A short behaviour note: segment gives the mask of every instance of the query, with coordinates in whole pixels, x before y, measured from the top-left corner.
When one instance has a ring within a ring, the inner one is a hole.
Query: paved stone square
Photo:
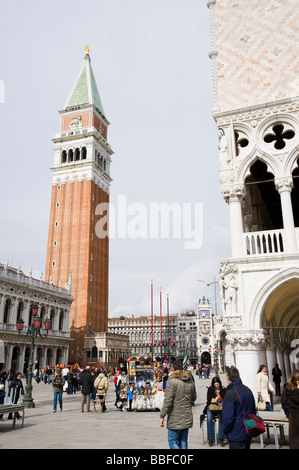
[[[114,405],[115,398],[113,381],[110,379],[108,394],[106,402],[108,410],[104,413],[80,413],[81,392],[71,395],[64,393],[63,398],[63,411],[53,412],[53,396],[52,385],[41,383],[33,385],[33,396],[36,408],[25,409],[25,419],[23,429],[21,425],[21,420],[17,420],[15,430],[12,426],[12,421],[7,421],[7,415],[3,415],[5,420],[0,422],[0,449],[129,449],[168,450],[167,429],[159,427],[159,411],[146,411],[124,412],[117,409]],[[197,400],[193,409],[194,419],[194,424],[189,433],[189,450],[202,449],[216,449],[223,450],[228,449],[228,445],[222,447],[215,445],[209,448],[207,443],[206,426],[204,428],[204,443],[202,443],[202,436],[199,422],[199,418],[205,405],[207,389],[212,379],[200,379],[194,374],[197,392]],[[269,434],[271,438],[269,445],[265,434],[264,443],[264,449],[275,449],[273,434]],[[261,449],[259,439],[254,439],[251,446],[252,449]],[[280,409],[279,398],[275,398],[277,402],[274,409]],[[222,384],[226,385],[226,376],[221,376]],[[289,449],[286,444],[280,449]],[[25,378],[22,383],[25,387]]]

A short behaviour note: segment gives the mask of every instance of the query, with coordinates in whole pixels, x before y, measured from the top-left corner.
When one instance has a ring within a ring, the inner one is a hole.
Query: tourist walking
[[[107,409],[105,404],[105,400],[109,385],[108,379],[106,374],[103,368],[100,368],[100,372],[96,378],[94,383],[94,387],[96,390],[96,397],[99,399],[101,407],[101,412],[103,412]]]
[[[281,396],[281,391],[280,387],[281,381],[282,373],[278,365],[279,364],[275,364],[275,367],[272,369],[273,381],[275,384],[276,389],[275,391],[277,396]]]
[[[247,433],[244,424],[244,417],[243,410],[244,408],[246,414],[254,414],[256,411],[255,400],[252,391],[242,383],[238,369],[233,366],[227,369],[227,380],[228,384],[223,403],[222,410],[222,416],[223,430],[228,440],[230,449],[250,449],[251,438]],[[242,409],[238,396],[238,394],[242,402],[243,409]]]
[[[21,396],[24,397],[25,393],[24,392],[23,384],[21,379],[22,375],[19,371],[16,375],[16,377],[11,380],[8,391],[8,395],[11,399],[11,403],[13,404],[17,404]],[[8,419],[13,419],[12,413],[9,413]],[[19,419],[21,417],[19,413],[17,411],[16,416]]]
[[[207,417],[207,426],[208,444],[210,447],[214,444],[215,428],[215,418],[218,418],[218,432],[219,442],[221,446],[224,446],[224,436],[222,420],[222,408],[223,400],[225,395],[226,389],[223,385],[219,377],[214,377],[207,391],[207,400],[206,405],[203,412]]]
[[[288,406],[288,410],[289,412],[288,416],[289,420],[289,449],[299,449],[299,370],[294,370],[291,374],[289,378],[288,382],[284,390],[284,397],[285,401]]]
[[[63,388],[65,381],[64,377],[63,377],[61,369],[56,369],[55,374],[52,381],[52,385],[54,393],[53,410],[53,412],[56,412],[57,408],[57,400],[59,401],[60,409],[61,412],[62,410],[62,406]]]
[[[121,372],[119,371],[118,370],[115,374],[114,378],[115,394],[116,398],[115,401],[115,405],[116,407],[119,400],[120,384],[120,376]]]
[[[5,387],[4,383],[0,383],[0,405],[3,405],[4,403],[5,398],[6,396]],[[0,421],[4,421],[3,414],[0,414]]]
[[[75,371],[76,370],[70,369],[67,375],[67,384],[68,382],[67,394],[71,394],[76,393],[76,389],[75,385],[76,379],[76,375]]]
[[[47,376],[47,382],[49,385],[52,381],[52,378],[53,372],[51,368],[52,367],[48,367],[46,372]]]
[[[182,370],[182,363],[180,360],[176,360],[172,366],[173,370],[167,381],[163,405],[160,414],[160,426],[164,428],[164,419],[167,415],[168,443],[170,449],[188,449],[188,433],[193,424],[193,418],[192,407],[196,399],[196,392],[195,385],[190,373]]]
[[[87,412],[91,412],[90,407],[90,399],[93,387],[94,381],[94,375],[93,377],[90,370],[90,366],[86,366],[86,368],[82,371],[80,380],[81,386],[81,392],[82,396],[81,403],[81,412],[84,412],[84,405],[86,405],[86,410]]]
[[[266,366],[262,364],[259,368],[257,372],[257,387],[258,399],[262,399],[265,402],[267,411],[273,411],[272,405],[271,404],[270,393],[274,393],[275,395],[275,391],[274,388],[270,382],[269,379]]]
[[[0,384],[4,384],[4,386],[7,379],[8,375],[6,371],[5,370],[4,368],[1,372],[0,377]]]

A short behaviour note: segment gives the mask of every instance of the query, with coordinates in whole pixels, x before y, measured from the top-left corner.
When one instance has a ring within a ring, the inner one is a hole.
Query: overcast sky
[[[64,105],[84,58],[84,46],[89,44],[91,61],[106,115],[111,124],[108,133],[108,140],[114,152],[112,159],[110,201],[117,210],[120,197],[135,208],[138,202],[148,215],[152,203],[176,204],[183,210],[183,202],[195,213],[195,207],[203,207],[202,244],[196,249],[186,249],[184,238],[112,238],[110,244],[109,316],[150,314],[150,280],[154,281],[155,313],[159,314],[159,291],[162,286],[163,314],[166,314],[166,294],[169,293],[171,314],[194,308],[203,294],[214,304],[214,286],[206,287],[198,279],[210,282],[217,278],[220,260],[230,256],[228,209],[219,191],[218,168],[218,143],[217,128],[212,116],[212,84],[210,52],[209,11],[204,0],[119,0],[59,1],[43,2],[35,0],[2,2],[0,25],[1,83],[4,87],[4,102],[0,103],[0,145],[1,165],[0,210],[1,229],[0,262],[16,267],[20,264],[26,275],[32,266],[34,277],[39,278],[45,267],[52,180],[51,168],[54,158],[52,137],[59,131],[60,117],[58,112]],[[132,215],[127,214],[127,221],[132,223]]]

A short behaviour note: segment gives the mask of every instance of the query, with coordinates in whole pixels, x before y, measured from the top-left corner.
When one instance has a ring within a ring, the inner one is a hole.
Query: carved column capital
[[[292,177],[287,177],[285,178],[279,179],[275,179],[275,184],[276,190],[280,193],[284,191],[291,192],[293,188],[293,181]]]
[[[254,350],[260,347],[263,342],[264,342],[265,338],[264,334],[261,332],[247,332],[237,331],[229,333],[226,337],[226,340],[232,345],[235,350]]]
[[[245,195],[245,190],[244,185],[232,185],[228,187],[223,187],[221,190],[222,195],[224,199],[227,203],[234,202],[241,202],[243,198]]]

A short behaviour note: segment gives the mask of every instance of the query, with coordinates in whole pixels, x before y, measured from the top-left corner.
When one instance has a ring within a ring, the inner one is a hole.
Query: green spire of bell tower
[[[64,109],[83,106],[89,105],[93,105],[99,110],[101,114],[105,116],[103,107],[97,86],[94,75],[91,65],[91,61],[89,53],[89,47],[85,46],[85,57],[79,73],[66,103]]]

